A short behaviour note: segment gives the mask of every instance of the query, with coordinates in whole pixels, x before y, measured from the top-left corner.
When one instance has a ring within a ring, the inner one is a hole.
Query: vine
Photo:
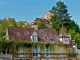
[[[28,41],[16,40],[18,41],[12,40],[0,40],[0,48],[3,48],[1,49],[0,49],[0,53],[4,51],[4,49],[9,49],[9,53],[14,54],[12,53],[16,53],[12,50],[17,49],[18,51],[18,48],[22,47],[20,46],[26,47],[30,48],[28,47],[39,46],[37,45],[45,47],[46,46],[50,46],[50,48],[54,48],[54,46],[55,44],[51,42],[36,42]]]

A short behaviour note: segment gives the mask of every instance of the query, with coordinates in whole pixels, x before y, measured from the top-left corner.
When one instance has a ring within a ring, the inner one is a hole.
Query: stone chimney
[[[36,23],[32,23],[31,26],[32,24],[31,28],[35,28],[33,29],[38,30],[38,27]]]
[[[8,26],[6,29],[6,40],[9,40],[8,30]]]

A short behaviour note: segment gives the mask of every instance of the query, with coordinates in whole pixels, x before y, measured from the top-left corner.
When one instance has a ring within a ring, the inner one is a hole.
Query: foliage
[[[12,50],[17,49],[22,46],[30,48],[29,47],[35,46],[39,46],[37,45],[42,46],[50,46],[54,47],[54,43],[45,42],[47,43],[43,42],[29,42],[20,40],[16,41],[12,40],[0,40],[0,46],[1,50],[0,48],[0,53],[4,51],[4,50],[9,48],[9,50],[11,54],[15,52]]]
[[[27,27],[28,23],[29,22],[24,21],[20,21],[18,22],[17,23],[17,27]]]
[[[69,58],[73,57],[77,57],[75,56],[78,54],[69,52],[68,55]]]
[[[40,21],[37,22],[38,28],[47,28],[47,26],[43,23]]]
[[[58,1],[56,4],[56,6],[53,6],[51,12],[53,12],[59,21],[60,20],[69,20],[70,19],[70,15],[69,17],[70,13],[68,13],[67,7],[65,3],[64,5],[64,2]]]
[[[71,35],[71,36],[74,41],[74,36],[76,36],[76,31],[71,29],[67,32]]]
[[[6,32],[4,31],[0,31],[0,37],[1,37],[5,36]]]
[[[62,27],[63,21],[64,20],[70,20],[70,15],[69,17],[70,13],[69,15],[66,4],[63,3],[65,2],[58,1],[56,4],[56,6],[53,6],[51,10],[52,13],[54,13],[54,16],[51,17],[52,27],[52,28],[56,28],[56,30],[57,30],[60,31],[58,30]]]
[[[15,42],[17,45],[16,44],[17,48],[18,48],[22,46],[24,46],[24,42],[21,40]]]
[[[52,18],[50,19],[52,23],[52,28],[54,28],[58,31],[59,31],[61,27],[65,27],[67,30],[72,29],[76,31],[77,32],[79,32],[79,28],[78,24],[74,22],[74,21],[70,19],[72,17],[68,15],[70,15],[70,13],[68,13],[68,10],[66,4],[63,3],[65,2],[58,1],[56,4],[56,6],[53,6],[51,10],[51,12],[55,15],[50,17]]]
[[[5,50],[6,44],[5,40],[0,40],[0,49],[1,47],[0,52],[3,52]]]
[[[0,27],[2,27],[2,29],[0,30],[5,31],[7,26],[16,26],[16,22],[14,18],[5,18],[1,20],[0,21],[0,25],[1,23]]]
[[[78,32],[75,37],[74,36],[75,41],[77,44],[78,48],[80,48],[80,34]]]
[[[69,34],[71,34],[71,38],[73,39],[76,39],[73,37],[75,37],[77,33],[80,33],[80,29],[78,24],[75,22],[73,22],[75,21],[70,19],[71,17],[69,12],[68,14],[68,10],[66,4],[63,3],[65,2],[59,1],[58,1],[55,6],[53,6],[50,12],[51,12],[55,15],[50,17],[52,18],[50,19],[52,23],[52,28],[54,28],[58,31],[62,30],[61,29],[61,27],[67,28],[66,29]],[[76,38],[77,39],[75,40],[77,44],[78,42],[78,46],[79,45],[78,41],[80,40]]]
[[[67,29],[63,27],[61,28],[60,29],[59,33],[63,32],[61,31],[67,32]]]
[[[0,39],[4,39],[2,38],[5,37],[6,33],[6,28],[9,26],[13,26],[21,27],[25,26],[23,27],[28,27],[29,26],[28,22],[24,21],[16,22],[14,18],[8,18],[10,17],[2,19],[0,21]],[[28,24],[28,25],[27,26],[27,24]]]

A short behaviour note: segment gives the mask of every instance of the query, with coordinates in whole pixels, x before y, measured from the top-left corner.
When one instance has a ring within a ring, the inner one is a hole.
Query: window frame
[[[19,53],[23,53],[24,51],[23,47],[20,47],[19,49]],[[20,54],[19,57],[22,57],[20,58],[24,57],[24,54]]]
[[[32,35],[32,39],[34,43],[35,42],[37,41],[37,36],[36,35]]]
[[[50,47],[49,46],[45,46],[44,53],[45,51],[45,56],[46,58],[50,57],[49,52],[50,54]],[[47,53],[46,51],[47,49]],[[46,48],[47,47],[49,48]]]

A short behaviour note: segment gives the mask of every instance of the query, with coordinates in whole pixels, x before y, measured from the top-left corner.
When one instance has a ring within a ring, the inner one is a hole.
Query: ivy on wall
[[[18,50],[20,46],[21,48],[21,46],[31,48],[29,47],[37,46],[44,47],[49,46],[51,50],[52,48],[54,50],[56,46],[64,46],[62,44],[50,42],[36,42],[28,41],[16,40],[18,41],[12,40],[0,40],[0,46],[1,50],[0,48],[0,53],[4,51],[4,49],[9,49],[9,53],[12,53],[10,54],[15,53],[13,50],[16,49]]]
[[[18,41],[12,40],[0,40],[0,46],[1,50],[0,48],[0,53],[4,51],[4,49],[10,48],[9,49],[10,53],[13,53],[13,49],[16,48],[17,49],[22,46],[29,47],[27,48],[34,46],[39,46],[37,45],[42,46],[50,46],[54,47],[54,43],[50,42],[36,42],[28,41],[30,42],[19,40]]]

